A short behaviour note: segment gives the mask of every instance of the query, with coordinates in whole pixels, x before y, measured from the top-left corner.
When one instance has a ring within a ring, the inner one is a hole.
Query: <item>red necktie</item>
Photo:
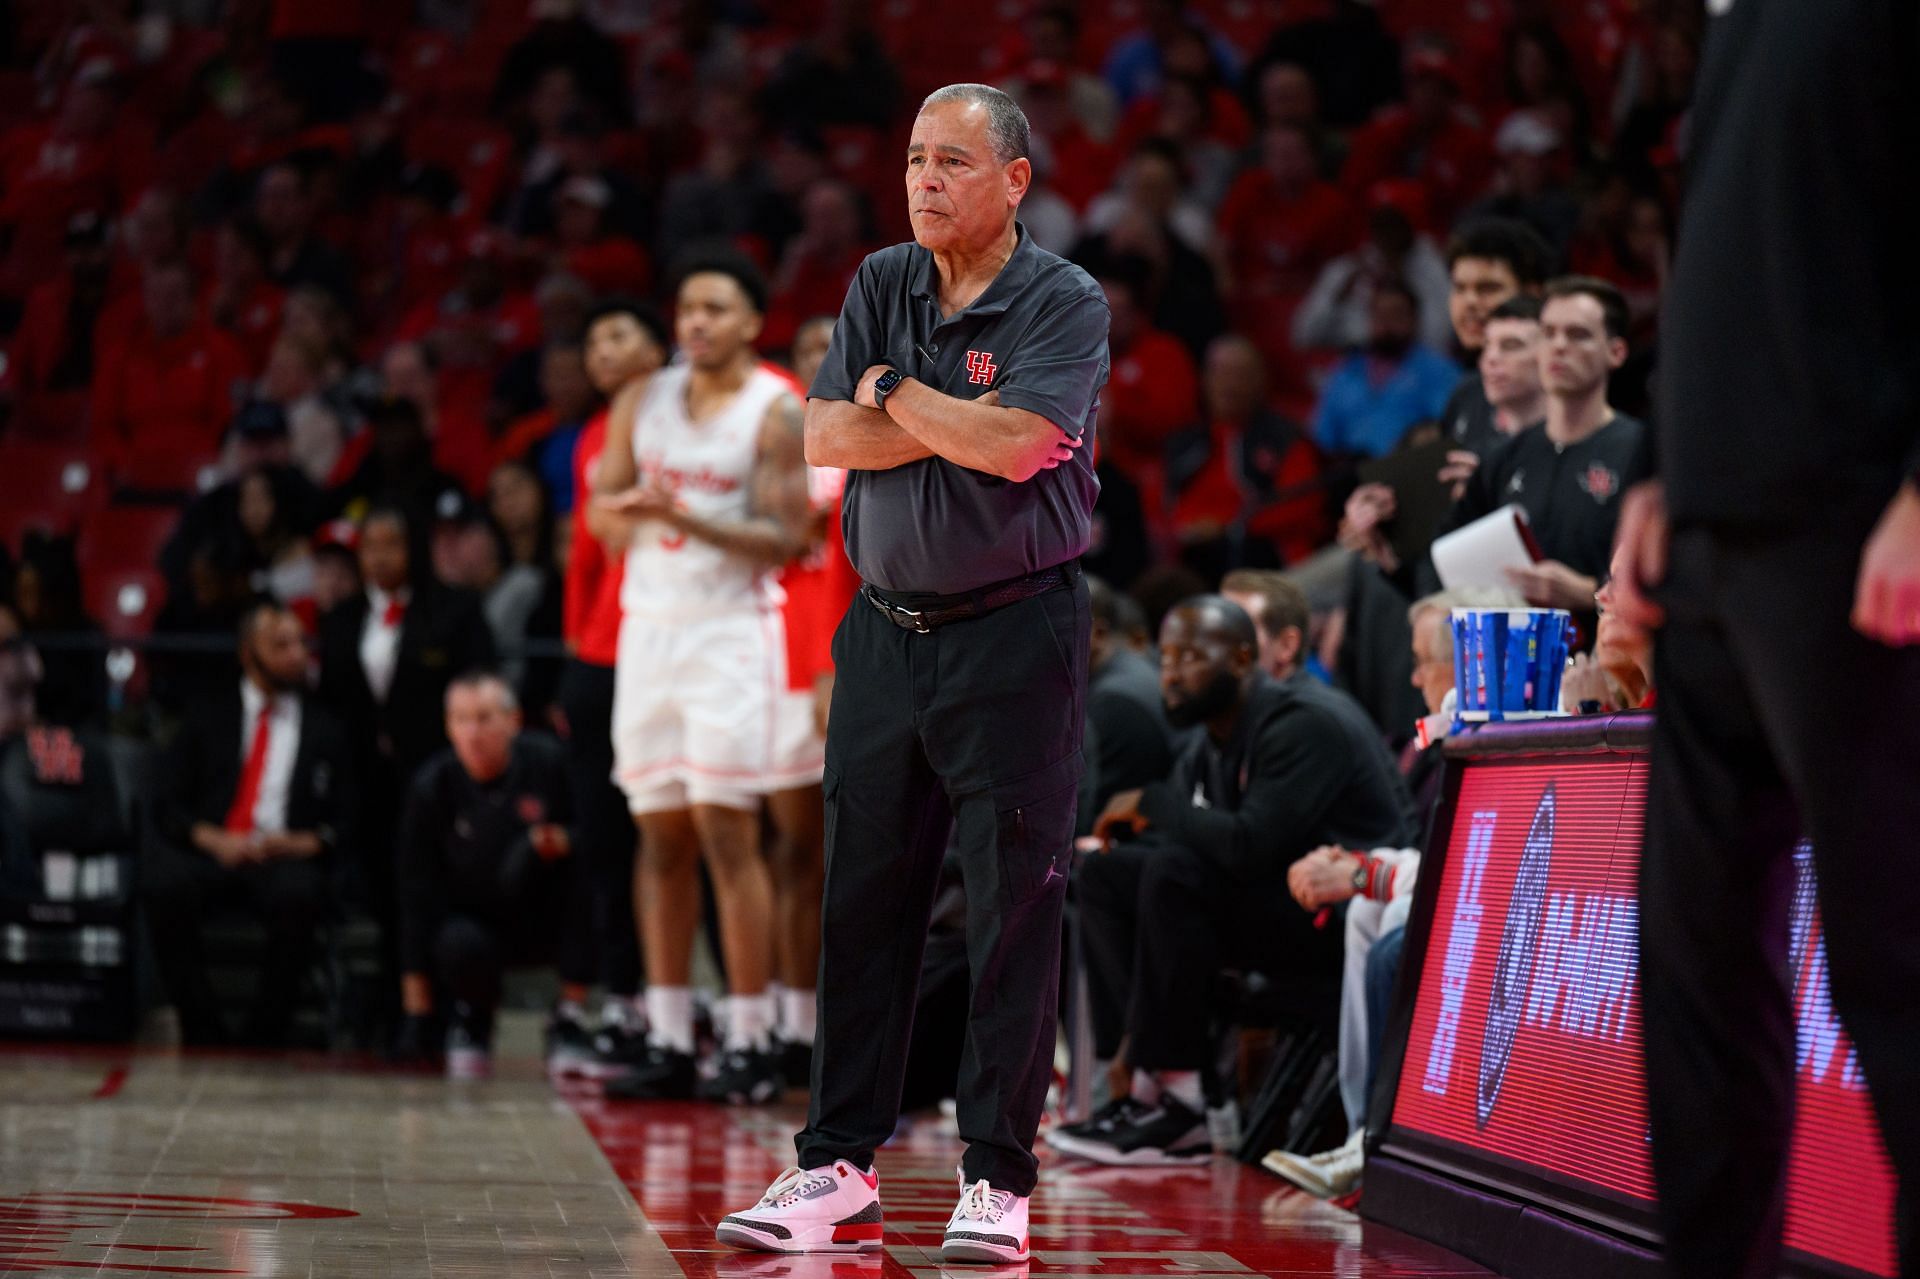
[[[255,726],[255,735],[246,759],[234,798],[225,819],[225,830],[236,833],[251,833],[254,826],[254,813],[264,772],[270,742],[272,703],[270,699],[263,704]]]
[[[396,627],[400,625],[404,617],[406,609],[406,603],[397,597],[391,597],[383,613],[383,624],[389,627]]]

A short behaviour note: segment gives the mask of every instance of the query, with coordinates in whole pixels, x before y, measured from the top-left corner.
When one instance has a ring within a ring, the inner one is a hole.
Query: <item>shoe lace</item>
[[[818,1184],[832,1182],[824,1173],[805,1171],[797,1167],[790,1167],[773,1182],[761,1200],[761,1207],[790,1207],[799,1202],[805,1191]]]
[[[1009,1208],[1014,1197],[1010,1191],[994,1190],[984,1178],[966,1187],[963,1191],[959,1205],[959,1213],[964,1219],[997,1224]]]

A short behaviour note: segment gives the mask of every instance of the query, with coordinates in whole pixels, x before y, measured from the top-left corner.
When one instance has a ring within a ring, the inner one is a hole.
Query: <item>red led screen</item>
[[[1645,756],[1607,755],[1512,763],[1474,761],[1463,771],[1396,1099],[1393,1127],[1461,1144],[1644,1208],[1652,1196],[1640,1037],[1636,883],[1646,782]],[[1786,1240],[1791,1248],[1871,1274],[1895,1275],[1892,1229],[1893,1177],[1878,1136],[1856,1058],[1830,1007],[1809,861],[1803,846],[1795,901],[1792,957],[1798,1018],[1798,1116],[1791,1160]]]

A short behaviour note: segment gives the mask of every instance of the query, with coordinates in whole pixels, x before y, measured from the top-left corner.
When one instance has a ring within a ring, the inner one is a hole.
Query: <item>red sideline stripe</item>
[[[835,1225],[831,1242],[838,1243],[881,1239],[883,1235],[883,1223],[874,1222],[849,1225]]]
[[[129,1069],[125,1064],[111,1068],[105,1075],[101,1083],[91,1095],[91,1100],[103,1100],[112,1098],[120,1091],[129,1073]]]

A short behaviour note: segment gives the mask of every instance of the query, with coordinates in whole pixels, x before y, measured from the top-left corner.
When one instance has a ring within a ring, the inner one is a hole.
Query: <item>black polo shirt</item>
[[[1507,437],[1498,428],[1494,409],[1486,396],[1481,375],[1477,371],[1466,374],[1455,389],[1443,410],[1441,419],[1452,447],[1473,452],[1484,463]]]
[[[1610,422],[1585,439],[1562,448],[1547,437],[1544,422],[1505,439],[1483,461],[1441,528],[1442,536],[1511,503],[1526,510],[1533,534],[1544,555],[1588,576],[1606,577],[1623,493],[1652,472],[1651,437],[1644,423],[1617,413]]]
[[[891,246],[865,258],[849,290],[828,353],[809,391],[809,398],[851,401],[866,369],[883,362],[945,394],[969,400],[998,389],[1000,406],[1039,413],[1073,439],[1090,429],[1109,370],[1107,302],[1096,282],[1077,266],[1039,247],[1020,226],[1015,252],[990,285],[970,306],[942,319],[933,254],[913,243]],[[1069,461],[1018,484],[935,457],[883,471],[850,470],[843,502],[843,527],[849,558],[863,579],[887,590],[953,595],[1078,558],[1089,545],[1093,506],[1098,493],[1092,447],[1083,447]]]
[[[571,819],[570,791],[562,748],[545,734],[523,733],[515,739],[507,771],[489,782],[474,781],[449,747],[429,759],[412,779],[396,842],[397,886],[401,958],[408,971],[432,971],[434,937],[446,914],[459,913],[493,926],[542,923],[541,912],[551,908],[550,894],[563,875],[562,865],[539,858],[528,839],[531,827],[545,823],[568,824]]]

